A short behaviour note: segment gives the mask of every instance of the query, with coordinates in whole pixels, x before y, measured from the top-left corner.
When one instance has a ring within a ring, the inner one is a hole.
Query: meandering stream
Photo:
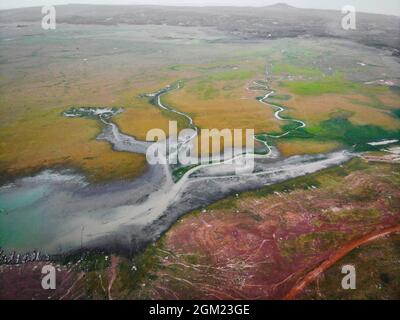
[[[51,253],[61,253],[81,248],[102,248],[123,249],[132,253],[155,240],[173,224],[183,214],[208,205],[231,194],[258,188],[310,173],[346,162],[355,155],[347,151],[338,151],[327,154],[298,156],[284,159],[279,157],[278,151],[256,135],[255,139],[265,144],[268,150],[265,154],[244,154],[240,152],[219,163],[204,163],[187,171],[179,181],[175,183],[172,178],[171,167],[167,164],[150,165],[145,173],[133,181],[111,183],[104,185],[90,185],[81,177],[69,171],[55,173],[45,172],[35,177],[20,179],[14,183],[0,188],[0,207],[6,208],[0,215],[0,246],[9,251],[25,251],[37,249]],[[97,139],[108,141],[116,152],[121,151],[145,154],[152,143],[138,140],[120,132],[118,127],[112,122],[113,110],[107,112],[93,111],[104,124],[104,129]],[[170,86],[147,96],[156,100],[157,106],[186,118],[194,134],[178,142],[178,152],[183,152],[189,143],[196,138],[199,130],[189,115],[164,105],[161,97],[171,90],[180,88],[180,81],[176,87]],[[254,172],[240,175],[235,174],[235,160],[251,156],[255,158]],[[270,91],[259,102],[277,109],[275,116],[278,120],[299,122],[299,129],[306,124],[299,120],[284,119],[280,115],[284,109],[266,101],[274,91]],[[13,199],[20,199],[18,207],[12,205]],[[287,132],[281,135],[268,137],[274,139],[284,136]],[[33,190],[39,190],[31,196],[26,195]],[[65,115],[73,117],[73,113]]]

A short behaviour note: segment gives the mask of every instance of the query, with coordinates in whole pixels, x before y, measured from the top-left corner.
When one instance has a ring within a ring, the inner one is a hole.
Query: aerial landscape
[[[357,28],[348,31],[342,24],[344,13],[339,10],[307,9],[281,3],[258,7],[234,7],[72,4],[55,6],[57,27],[47,30],[42,26],[43,15],[41,6],[0,10],[0,300],[358,300],[400,300],[400,15],[357,12]],[[55,269],[56,285],[51,291],[43,289],[43,267]],[[356,288],[343,288],[343,265],[356,271]]]

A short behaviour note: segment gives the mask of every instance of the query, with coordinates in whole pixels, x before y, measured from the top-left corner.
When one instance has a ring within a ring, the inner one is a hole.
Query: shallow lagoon
[[[44,209],[49,201],[60,196],[59,192],[61,187],[67,190],[74,187],[81,187],[85,186],[84,180],[80,177],[69,174],[59,174],[46,171],[36,176],[24,178],[19,180],[14,183],[0,187],[0,248],[21,251],[31,248],[46,248],[49,240],[55,235],[56,226],[59,222],[51,219],[52,215],[47,215]],[[63,207],[58,207],[54,212],[53,218],[57,217],[57,213],[62,213]]]

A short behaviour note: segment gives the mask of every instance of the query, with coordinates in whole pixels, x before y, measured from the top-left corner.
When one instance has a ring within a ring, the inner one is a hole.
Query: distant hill
[[[271,6],[257,7],[189,7],[155,6],[144,5],[138,6],[104,5],[69,5],[57,6],[57,23],[80,24],[95,24],[108,25],[125,24],[144,25],[148,24],[181,26],[214,27],[238,39],[274,39],[284,37],[295,37],[310,36],[343,38],[359,42],[369,46],[386,47],[392,50],[396,49],[400,50],[400,17],[363,13],[357,13],[357,30],[347,31],[342,29],[341,25],[342,15],[340,11],[295,8],[284,3],[279,3]],[[11,23],[28,22],[41,23],[41,8],[35,7],[0,11],[0,23]]]
[[[290,9],[294,9],[296,8],[292,6],[285,3],[276,3],[276,4],[268,6],[266,6],[272,9],[282,9],[280,10],[284,9],[286,10]]]

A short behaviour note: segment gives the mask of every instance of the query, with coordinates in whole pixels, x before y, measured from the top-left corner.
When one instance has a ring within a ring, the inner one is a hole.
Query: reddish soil
[[[54,300],[61,299],[77,299],[81,298],[83,292],[80,281],[83,276],[83,274],[68,270],[66,267],[52,264],[56,269],[56,290],[44,290],[41,285],[41,283],[43,276],[41,272],[43,266],[50,263],[38,262],[32,262],[17,266],[0,266],[0,300],[46,300],[50,299]]]
[[[378,171],[371,174],[360,172],[353,173],[332,183],[330,187],[313,190],[300,190],[261,197],[248,196],[236,202],[236,208],[211,211],[186,217],[169,231],[165,237],[163,249],[159,249],[159,268],[141,292],[145,290],[150,298],[160,299],[280,299],[291,297],[289,293],[306,285],[322,272],[314,272],[320,266],[327,268],[349,250],[390,230],[397,230],[400,220],[400,189],[389,177],[392,172]]]

